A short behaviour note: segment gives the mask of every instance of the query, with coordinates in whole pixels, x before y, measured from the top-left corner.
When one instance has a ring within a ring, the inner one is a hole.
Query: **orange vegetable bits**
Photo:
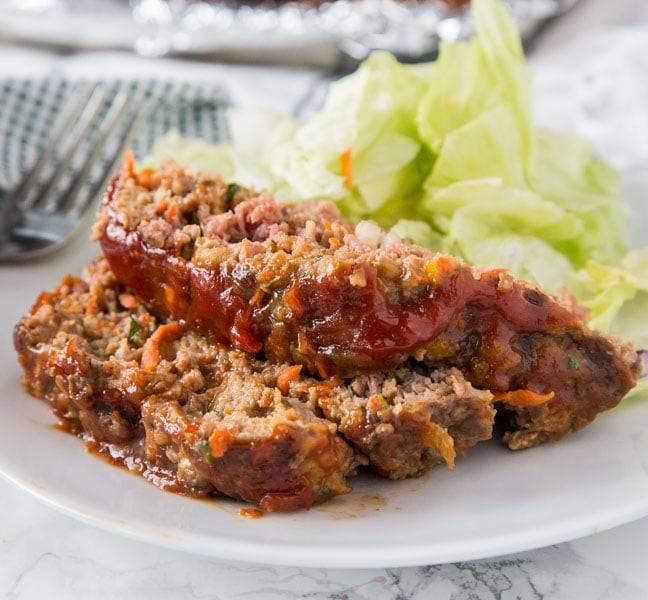
[[[276,386],[285,397],[289,394],[290,383],[297,379],[302,369],[302,365],[292,365],[283,370],[277,377]]]
[[[220,458],[225,454],[233,436],[229,431],[217,429],[216,428],[208,439],[210,447],[210,453],[213,458]]]
[[[149,168],[150,169],[144,169],[136,174],[137,182],[139,185],[144,187],[150,190],[153,189],[152,176],[155,171]]]
[[[120,176],[122,179],[131,178],[135,178],[134,154],[132,150],[130,150],[125,153],[124,157],[124,161],[121,169]]]
[[[122,292],[124,293],[119,294],[118,298],[120,303],[124,308],[133,310],[137,308],[141,304],[137,297],[132,294],[126,292]]]
[[[344,186],[350,190],[354,185],[353,166],[352,150],[353,149],[349,148],[340,155],[340,160],[341,164],[342,174],[344,178]]]
[[[512,406],[524,407],[537,406],[549,401],[554,397],[555,393],[551,392],[544,394],[540,394],[528,389],[519,389],[503,392],[499,392],[494,394],[495,401],[502,401]]]
[[[160,347],[161,343],[165,340],[176,336],[183,332],[185,327],[178,323],[167,323],[159,326],[151,336],[146,341],[144,345],[141,360],[141,365],[143,369],[151,371],[156,369],[162,359],[162,355]]]

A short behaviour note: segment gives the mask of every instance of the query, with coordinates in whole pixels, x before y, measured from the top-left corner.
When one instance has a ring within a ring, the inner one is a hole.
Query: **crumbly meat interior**
[[[302,364],[306,370],[321,377],[369,375],[419,361],[429,369],[456,367],[475,388],[488,389],[495,395],[505,426],[504,440],[513,448],[523,448],[559,438],[590,423],[600,412],[615,406],[635,384],[640,364],[631,346],[586,326],[581,313],[535,286],[512,278],[503,271],[471,268],[457,258],[437,254],[400,240],[371,223],[349,224],[331,203],[314,201],[298,204],[279,204],[268,194],[225,183],[218,175],[197,175],[170,162],[157,170],[138,173],[126,167],[106,196],[95,233],[117,278],[162,314],[212,334],[218,333],[239,349],[264,356],[273,361]]]
[[[95,448],[141,474],[159,487],[194,496],[223,494],[251,502],[271,511],[304,508],[350,490],[348,479],[360,465],[368,464],[378,473],[393,479],[419,475],[441,461],[453,467],[455,455],[463,455],[470,446],[491,436],[494,413],[491,393],[474,389],[454,368],[424,373],[419,366],[349,379],[311,377],[297,366],[261,360],[171,320],[158,318],[138,297],[116,280],[104,258],[87,268],[83,279],[67,276],[55,290],[41,294],[31,310],[16,327],[14,337],[28,392],[49,402],[62,424]]]
[[[273,511],[303,509],[350,490],[349,480],[363,465],[390,479],[418,476],[444,461],[449,467],[473,445],[492,436],[495,414],[504,426],[504,441],[513,449],[530,447],[586,426],[598,413],[616,405],[637,380],[640,362],[630,344],[587,328],[582,311],[502,272],[471,268],[456,258],[431,253],[392,236],[373,223],[350,224],[330,202],[278,204],[270,195],[225,182],[216,175],[197,175],[170,162],[159,169],[136,173],[128,163],[107,191],[94,235],[105,252],[80,278],[68,276],[52,291],[42,293],[30,311],[13,332],[27,391],[48,401],[62,424],[97,450],[163,488],[194,496],[228,495]]]
[[[441,369],[425,372],[420,365],[408,364],[388,373],[383,372],[359,376],[334,389],[332,396],[318,397],[318,403],[326,416],[337,424],[341,433],[367,456],[372,468],[382,475],[394,479],[420,475],[436,464],[445,462],[452,468],[456,456],[463,456],[476,442],[491,438],[495,413],[490,392],[475,389],[456,368]]]

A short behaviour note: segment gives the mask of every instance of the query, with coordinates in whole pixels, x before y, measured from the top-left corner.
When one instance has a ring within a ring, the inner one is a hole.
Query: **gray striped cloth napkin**
[[[0,81],[0,197],[14,186],[34,162],[47,144],[49,134],[57,118],[78,82],[53,77],[40,79],[8,79]],[[125,85],[151,102],[151,109],[133,141],[132,146],[137,157],[143,157],[149,152],[155,140],[171,130],[178,130],[183,136],[198,137],[211,141],[218,141],[227,137],[225,113],[227,95],[221,85],[147,80],[103,82],[115,93]]]

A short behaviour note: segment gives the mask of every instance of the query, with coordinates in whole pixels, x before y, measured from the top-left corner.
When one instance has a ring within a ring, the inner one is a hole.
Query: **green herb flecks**
[[[230,205],[233,200],[234,197],[238,192],[240,188],[238,184],[234,183],[229,183],[227,187],[226,202],[228,206]]]
[[[137,321],[134,317],[131,317],[129,330],[128,337],[128,341],[131,345],[139,336],[143,330],[143,328]]]
[[[580,362],[577,357],[573,355],[568,353],[567,356],[568,364],[568,368],[571,370],[579,370],[580,368]]]
[[[201,440],[194,445],[194,450],[204,458],[208,465],[211,465],[215,462],[211,454],[211,448],[209,442],[205,440]]]

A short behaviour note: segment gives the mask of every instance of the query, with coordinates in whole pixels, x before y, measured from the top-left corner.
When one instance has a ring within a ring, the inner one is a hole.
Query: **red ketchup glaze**
[[[222,265],[212,270],[195,265],[165,250],[146,245],[137,232],[126,230],[115,217],[107,224],[101,240],[102,249],[116,276],[155,309],[172,318],[216,336],[226,337],[236,348],[254,353],[264,349],[267,358],[303,364],[312,372],[327,376],[335,374],[346,376],[378,369],[383,370],[394,368],[409,354],[437,339],[444,339],[444,332],[462,330],[457,325],[469,312],[480,336],[482,348],[508,342],[517,334],[579,328],[578,318],[543,294],[509,279],[500,286],[500,271],[487,272],[477,279],[470,268],[458,261],[447,258],[434,282],[427,285],[425,291],[406,301],[390,300],[374,265],[365,265],[366,286],[353,286],[349,280],[350,271],[358,265],[342,263],[331,273],[319,276],[291,277],[267,294],[263,303],[250,303],[259,288],[254,272],[236,273]],[[284,305],[279,318],[272,307],[278,304]],[[106,199],[108,211],[114,188],[110,188]]]
[[[252,333],[252,312],[248,300],[237,287],[234,281],[221,273],[196,267],[181,258],[172,256],[163,250],[146,246],[136,232],[126,230],[118,224],[110,223],[101,241],[102,249],[116,276],[139,296],[163,314],[181,322],[200,329],[214,336],[216,343],[226,339],[242,350],[255,353],[262,349],[262,344]]]
[[[306,447],[307,433],[287,429],[276,432],[271,439],[258,443],[253,446],[232,444],[222,456],[214,460],[212,465],[200,460],[195,462],[197,470],[215,484],[220,491],[232,497],[237,497],[255,504],[268,511],[291,511],[311,507],[315,501],[314,491],[315,481],[310,481],[304,473],[296,473],[290,464],[295,455],[295,449]],[[318,454],[317,463],[322,466],[329,464],[329,468],[317,473],[323,480],[329,478],[334,472],[339,463],[336,456],[337,444],[320,444],[300,457],[301,461],[306,463],[311,460],[310,453]],[[351,488],[341,482],[331,495],[349,492]],[[185,444],[185,451],[193,453],[192,447]]]
[[[477,280],[469,268],[455,262],[452,269],[445,273],[411,303],[389,303],[375,268],[370,266],[365,269],[367,285],[359,288],[349,284],[348,269],[342,267],[334,274],[325,278],[296,280],[293,284],[294,293],[305,307],[302,314],[288,318],[285,323],[291,333],[289,337],[294,340],[300,334],[308,340],[318,353],[335,362],[335,371],[353,370],[352,365],[358,370],[390,369],[399,364],[404,356],[442,336],[449,326],[467,310],[479,315],[482,327],[486,325],[493,331],[504,322],[510,338],[517,334],[563,330],[578,327],[578,320],[574,315],[546,297],[514,282],[507,286],[499,286],[499,277],[485,275]],[[483,332],[483,344],[495,343],[495,333],[489,335]],[[304,360],[297,351],[288,357],[300,363]],[[529,301],[529,295],[540,298],[541,306]]]

